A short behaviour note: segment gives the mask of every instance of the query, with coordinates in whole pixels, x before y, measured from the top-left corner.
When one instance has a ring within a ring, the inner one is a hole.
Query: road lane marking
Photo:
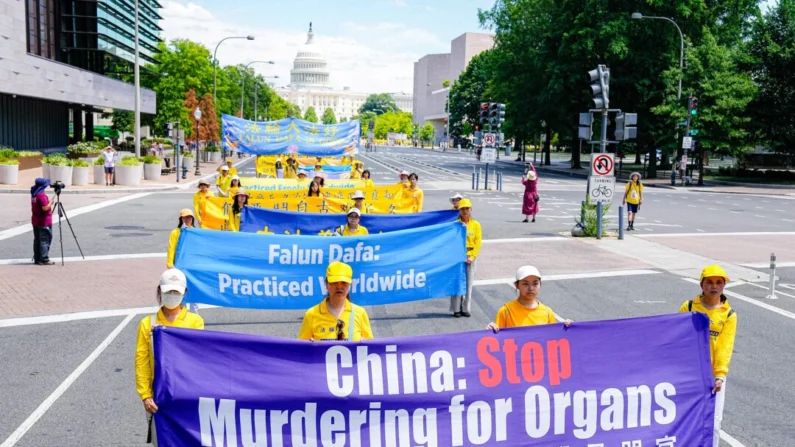
[[[128,201],[145,197],[153,193],[138,193],[122,197],[108,200],[89,205],[71,210],[67,210],[67,214],[70,219],[72,219],[77,216],[101,209],[110,206]],[[32,227],[30,223],[0,231],[0,241],[32,231]],[[57,216],[53,216],[54,224],[57,220]]]
[[[645,269],[647,270],[625,270],[598,272],[550,275],[544,275],[543,281],[556,281],[578,279],[605,278],[612,277],[645,275],[662,273],[658,271]],[[506,283],[512,285],[514,284],[515,278],[511,277],[509,278],[502,278],[479,280],[474,281],[473,286],[480,286],[502,284]]]
[[[755,263],[739,264],[742,266],[750,268],[756,268],[767,269],[771,266],[769,262],[764,262],[762,263]],[[788,267],[795,267],[795,262],[777,262],[776,264],[777,268]]]
[[[786,317],[795,320],[795,313],[790,312],[776,307],[756,299],[745,296],[732,291],[724,290],[724,294],[748,303],[762,308]],[[700,284],[699,280],[692,278],[681,278],[685,281],[695,284]]]
[[[722,236],[765,236],[772,235],[776,236],[795,235],[795,232],[726,232],[724,233],[673,233],[667,234],[645,235],[639,235],[638,237],[648,238],[657,237],[699,237]]]
[[[732,447],[747,447],[739,441],[728,434],[724,431],[720,429],[720,437],[725,441]]]
[[[134,314],[129,314],[100,344],[40,405],[33,412],[0,446],[1,447],[11,447],[15,445],[70,387],[88,368],[116,338],[135,316]]]
[[[131,254],[109,255],[86,256],[84,260],[82,257],[64,257],[64,262],[85,262],[94,261],[113,260],[134,259],[165,258],[166,253],[143,253],[141,254]],[[32,265],[33,261],[29,258],[24,259],[0,259],[0,265]],[[58,258],[53,257],[53,260],[58,260]]]
[[[791,298],[795,298],[795,296],[787,293],[782,292],[778,289],[776,292],[777,295],[783,295]],[[770,289],[769,288],[758,284],[752,283],[747,283],[750,285],[756,287],[761,288],[765,290],[770,291]]]

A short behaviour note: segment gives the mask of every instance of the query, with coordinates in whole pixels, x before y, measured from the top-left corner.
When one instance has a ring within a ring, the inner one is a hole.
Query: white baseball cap
[[[357,216],[361,216],[361,213],[359,209],[355,208],[351,208],[348,212],[347,215],[356,214]]]
[[[229,166],[225,165],[224,164],[221,168],[222,171],[229,171]]]
[[[176,291],[184,294],[187,287],[185,274],[178,269],[174,268],[167,270],[161,275],[159,285],[161,292],[165,293],[168,292]]]
[[[541,275],[539,271],[536,267],[530,265],[526,265],[521,267],[517,270],[516,277],[516,281],[519,281],[529,276],[535,276],[541,279]]]
[[[354,199],[363,199],[365,198],[365,194],[362,191],[356,190],[352,197]]]
[[[450,196],[450,201],[457,199],[463,199],[463,197],[460,193],[456,193],[456,194],[451,197]]]
[[[399,176],[403,176],[404,175],[408,176],[410,175],[408,171],[403,170],[403,171],[400,172]]]

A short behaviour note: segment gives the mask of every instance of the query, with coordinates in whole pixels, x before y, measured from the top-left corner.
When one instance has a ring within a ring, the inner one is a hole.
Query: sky
[[[256,0],[165,0],[160,14],[164,19],[160,24],[165,39],[185,38],[202,43],[212,52],[220,40],[228,36],[254,35],[256,40],[229,39],[218,48],[217,59],[224,65],[274,60],[274,65],[255,63],[251,67],[264,76],[278,75],[280,79],[268,80],[278,87],[289,83],[293,59],[306,41],[309,22],[313,23],[316,44],[323,49],[331,72],[330,84],[336,89],[347,87],[358,92],[412,92],[413,78],[413,63],[426,54],[450,52],[450,40],[466,32],[490,32],[480,28],[477,16],[478,8],[490,9],[495,0],[296,0],[288,1]]]

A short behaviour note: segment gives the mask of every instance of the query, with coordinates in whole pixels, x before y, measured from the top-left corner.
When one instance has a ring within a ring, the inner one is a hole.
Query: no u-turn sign
[[[605,153],[601,153],[594,156],[592,160],[591,167],[591,175],[596,176],[612,176],[614,173],[614,154]]]

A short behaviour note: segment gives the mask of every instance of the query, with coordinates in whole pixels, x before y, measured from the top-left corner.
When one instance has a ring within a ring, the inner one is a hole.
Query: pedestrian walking
[[[152,338],[152,332],[156,326],[175,327],[204,330],[204,321],[200,315],[190,312],[182,303],[187,290],[187,284],[185,274],[177,269],[168,269],[161,275],[156,294],[157,301],[160,307],[155,314],[144,317],[139,323],[137,336],[135,358],[135,376],[136,388],[147,415],[149,435],[147,441],[157,446],[156,431],[153,416],[159,409],[154,399],[153,387],[154,373],[154,356]]]
[[[240,228],[240,221],[241,217],[240,214],[245,206],[247,206],[250,195],[245,189],[238,189],[233,197],[232,214],[229,220],[229,230],[235,232],[239,232]]]
[[[547,306],[541,303],[537,298],[541,288],[541,274],[535,266],[526,265],[519,268],[516,273],[515,287],[519,293],[518,298],[502,306],[497,313],[494,321],[486,327],[497,333],[499,329],[506,328],[541,325],[558,323],[555,313]],[[562,321],[567,326],[571,325],[571,320]]]
[[[31,223],[34,237],[33,248],[34,255],[33,257],[35,265],[51,265],[55,264],[49,258],[49,251],[52,240],[52,202],[45,192],[50,185],[50,180],[43,178],[36,178],[34,185],[31,189]]]
[[[200,227],[201,227],[202,215],[202,211],[204,204],[204,202],[207,198],[215,196],[209,189],[211,185],[210,185],[209,181],[203,179],[199,181],[199,191],[194,194],[194,213],[195,217],[198,221]]]
[[[365,309],[351,302],[350,291],[353,275],[352,268],[347,264],[340,262],[333,262],[328,265],[325,279],[327,294],[323,301],[305,312],[298,336],[298,340],[319,341],[359,341],[373,338],[369,317]]]
[[[418,175],[415,173],[411,173],[408,178],[409,180],[409,186],[405,190],[414,200],[413,212],[417,213],[422,212],[423,207],[424,203],[424,193],[418,186]]]
[[[642,192],[644,187],[640,180],[641,176],[639,172],[634,172],[630,175],[630,179],[625,186],[625,192],[622,204],[626,204],[627,208],[628,222],[627,230],[634,230],[634,223],[636,215],[639,210],[642,203]]]
[[[679,312],[696,312],[704,314],[710,319],[710,355],[714,379],[712,393],[715,397],[715,403],[713,433],[713,447],[719,447],[720,441],[720,431],[724,409],[726,388],[726,380],[733,351],[738,317],[723,293],[725,286],[730,280],[724,269],[718,265],[714,264],[704,268],[700,276],[700,284],[702,292],[695,299],[687,301],[679,308]]]
[[[101,154],[103,158],[104,163],[105,182],[106,186],[110,186],[114,184],[113,178],[115,171],[115,162],[116,152],[113,147],[109,145],[104,148]]]
[[[347,212],[347,223],[337,228],[334,235],[341,236],[357,236],[368,235],[369,233],[366,227],[360,225],[361,214],[360,210],[356,208],[353,208]]]
[[[479,222],[471,218],[472,208],[472,204],[470,200],[466,199],[461,199],[459,203],[459,220],[466,228],[466,239],[465,241],[467,254],[466,265],[466,294],[463,296],[455,296],[451,297],[451,301],[450,310],[455,318],[464,317],[470,317],[472,289],[474,282],[474,276],[476,260],[480,250],[482,241],[482,229]]]
[[[166,267],[170,269],[174,267],[177,246],[181,232],[182,227],[189,227],[193,228],[195,219],[193,213],[190,209],[186,208],[181,210],[179,218],[178,226],[170,233],[168,246]]]
[[[529,222],[529,216],[532,216],[532,221],[534,224],[539,208],[539,197],[537,188],[538,180],[536,169],[532,163],[528,163],[529,167],[525,169],[524,175],[522,179],[522,183],[525,188],[522,207],[522,212],[525,216],[524,223]]]

